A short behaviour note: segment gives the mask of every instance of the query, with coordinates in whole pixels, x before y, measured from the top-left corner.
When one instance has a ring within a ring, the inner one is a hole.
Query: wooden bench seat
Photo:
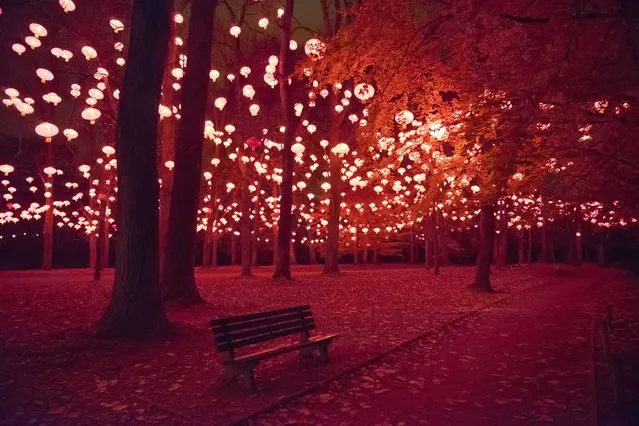
[[[224,365],[224,382],[230,384],[239,376],[243,376],[245,387],[251,391],[255,390],[254,370],[261,360],[299,350],[300,358],[309,357],[318,352],[320,359],[325,362],[329,362],[328,351],[328,345],[339,335],[335,334],[310,335],[310,331],[316,328],[309,305],[299,306],[271,311],[217,319],[210,322],[215,348],[221,354]],[[292,343],[285,343],[265,349],[237,356],[237,349],[290,336],[300,334],[300,341]]]

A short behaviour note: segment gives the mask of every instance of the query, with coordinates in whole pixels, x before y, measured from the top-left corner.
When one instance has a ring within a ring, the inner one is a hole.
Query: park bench
[[[245,386],[248,390],[255,391],[254,371],[261,360],[299,350],[300,359],[310,357],[317,351],[321,360],[325,362],[329,362],[328,351],[328,345],[339,335],[335,334],[310,335],[310,331],[317,328],[309,306],[305,305],[270,311],[217,319],[210,322],[214,342],[217,352],[221,354],[224,365],[224,372],[223,376],[225,384],[230,384],[239,376],[243,376]],[[235,351],[241,348],[290,336],[295,334],[300,334],[300,340],[292,343],[285,343],[269,348],[238,356]]]

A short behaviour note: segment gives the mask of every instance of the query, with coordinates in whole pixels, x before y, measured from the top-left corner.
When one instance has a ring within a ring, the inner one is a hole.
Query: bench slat
[[[216,335],[214,338],[217,344],[230,344],[248,337],[252,337],[297,327],[305,327],[310,330],[315,328],[315,324],[314,319],[310,318],[305,320],[297,319],[273,325],[269,325],[258,328],[249,329],[233,333]]]
[[[214,335],[220,335],[228,332],[248,329],[260,327],[265,325],[274,324],[291,320],[311,317],[313,313],[309,312],[298,312],[285,314],[263,319],[251,320],[239,323],[234,323],[227,325],[216,325],[212,326],[212,331]]]
[[[230,324],[250,320],[262,318],[266,318],[283,314],[297,312],[306,311],[310,311],[310,305],[304,305],[300,306],[270,311],[243,315],[231,317],[222,318],[210,321],[211,326]]]
[[[273,340],[277,338],[287,336],[293,334],[305,332],[310,329],[306,326],[299,326],[276,332],[236,341],[230,343],[220,343],[217,347],[218,352],[223,352],[230,351],[233,349],[267,341]]]
[[[332,340],[339,336],[337,334],[327,334],[323,335],[312,336],[308,341],[300,342],[290,345],[282,345],[242,356],[235,359],[234,361],[239,362],[251,361],[263,359],[275,356],[296,350],[309,346]]]

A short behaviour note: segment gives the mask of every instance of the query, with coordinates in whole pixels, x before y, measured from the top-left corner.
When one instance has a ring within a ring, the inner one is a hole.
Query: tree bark
[[[218,236],[217,231],[213,234],[212,240],[212,244],[211,263],[211,267],[217,267],[218,265],[218,260],[219,240]]]
[[[280,213],[278,234],[276,250],[278,255],[273,276],[274,279],[291,279],[290,258],[291,235],[292,229],[292,194],[294,159],[291,149],[295,136],[297,122],[293,108],[293,102],[291,89],[288,83],[288,77],[292,70],[292,60],[289,47],[291,38],[291,24],[295,4],[295,0],[287,0],[280,22],[281,34],[281,39],[279,63],[279,75],[278,79],[282,111],[284,115],[285,128],[282,155],[283,166],[280,205]]]
[[[250,218],[251,202],[251,197],[249,187],[249,179],[248,172],[243,164],[239,166],[242,171],[242,187],[241,200],[242,216],[240,221],[241,227],[241,276],[251,276],[252,250],[251,222]],[[238,161],[242,161],[238,157]]]
[[[602,242],[598,247],[598,253],[597,260],[598,266],[603,267],[607,266],[606,265],[605,248],[605,246]]]
[[[88,268],[90,269],[94,267],[96,258],[96,244],[97,240],[94,233],[89,234],[89,264]]]
[[[251,256],[252,262],[252,266],[254,267],[258,267],[259,265],[259,256],[258,258],[259,253],[258,249],[257,232],[255,232],[252,238],[251,244],[252,252]]]
[[[490,267],[492,259],[493,250],[495,225],[494,208],[492,204],[485,204],[481,207],[480,216],[480,243],[476,266],[474,283],[473,287],[481,291],[489,292],[493,291],[490,281]]]
[[[523,230],[518,230],[517,232],[518,254],[518,263],[520,266],[524,264],[525,263],[524,234]]]
[[[548,235],[547,225],[544,223],[541,228],[541,238],[540,257],[539,261],[543,263],[548,263],[550,258],[549,254]]]
[[[160,137],[158,140],[161,146],[160,153],[159,165],[161,183],[160,188],[160,207],[159,264],[164,266],[164,259],[166,251],[167,234],[169,223],[169,216],[173,183],[173,171],[164,166],[167,161],[174,161],[175,157],[175,137],[176,119],[174,115],[160,120]],[[173,40],[177,31],[177,24],[173,18],[171,22],[167,54],[167,59],[164,66],[162,99],[161,100],[162,104],[170,108],[177,104],[177,93],[171,88],[172,71],[175,67],[178,59],[177,54],[177,47]]]
[[[433,239],[433,260],[434,274],[439,276],[440,272],[440,260],[439,239],[438,224],[439,218],[439,214],[436,207],[432,215],[432,229],[431,231]]]
[[[528,228],[528,240],[527,259],[527,263],[530,264],[532,263],[532,245],[533,241],[532,228],[533,227]]]
[[[309,262],[310,264],[314,265],[318,263],[317,260],[315,251],[311,244],[308,244],[307,247],[308,248]]]
[[[439,217],[439,228],[440,244],[441,260],[441,264],[445,266],[450,264],[450,256],[448,248],[447,237],[447,227],[446,218],[441,215]]]
[[[53,238],[54,216],[54,207],[53,202],[54,188],[53,183],[54,179],[54,175],[52,176],[47,176],[46,183],[52,185],[44,190],[50,193],[50,196],[44,201],[47,208],[44,215],[43,234],[43,253],[41,269],[46,270],[50,270],[52,267],[53,253]],[[54,167],[54,157],[53,142],[49,142],[47,145],[46,160],[46,167]]]
[[[231,240],[230,241],[230,245],[231,265],[236,265],[238,264],[237,257],[237,239],[235,234],[231,232],[230,236]]]
[[[171,196],[167,237],[167,244],[162,276],[165,299],[177,301],[185,305],[202,301],[196,285],[194,272],[195,262],[197,213],[200,191],[203,143],[203,132],[207,102],[211,53],[213,42],[213,25],[217,0],[192,0],[187,51],[188,65],[184,80],[181,119],[178,126],[175,147],[175,166],[173,174],[173,185],[175,189]]]
[[[380,260],[379,253],[379,249],[376,248],[373,253],[373,259],[372,263],[375,265],[380,265],[381,261]]]
[[[116,150],[118,150],[118,222],[117,254],[115,280],[111,301],[98,324],[99,333],[105,336],[139,338],[163,335],[170,327],[161,299],[159,284],[158,257],[159,222],[158,203],[159,191],[156,160],[157,148],[158,109],[163,68],[167,51],[171,5],[170,0],[135,0],[133,5],[127,65],[124,76],[118,114]]]
[[[329,151],[329,165],[330,171],[329,182],[331,186],[329,192],[330,203],[328,207],[328,219],[327,232],[326,251],[323,274],[336,274],[340,272],[339,267],[339,226],[341,205],[341,160],[337,154]],[[338,143],[338,133],[335,128],[332,132],[333,137],[331,138],[334,145]]]

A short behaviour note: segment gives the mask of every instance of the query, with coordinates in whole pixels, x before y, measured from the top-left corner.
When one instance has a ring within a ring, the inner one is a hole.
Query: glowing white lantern
[[[323,182],[321,185],[321,190],[322,188],[325,192],[328,191],[331,187],[331,185],[327,182]]]
[[[229,31],[232,36],[238,38],[241,32],[241,28],[238,26],[232,26]]]
[[[219,97],[215,99],[214,103],[215,107],[219,109],[221,112],[225,106],[227,102],[226,98],[222,97]]]
[[[356,85],[354,89],[355,95],[358,99],[365,102],[373,97],[375,93],[375,89],[372,85],[365,83],[361,83]]]
[[[33,49],[35,49],[41,46],[41,41],[37,38],[33,36],[29,36],[25,37],[25,43],[31,47]]]
[[[107,145],[102,148],[102,152],[108,157],[116,153],[115,149],[112,147]]]
[[[165,167],[171,171],[172,171],[175,165],[174,161],[169,160],[165,162]]]
[[[9,88],[5,89],[5,94],[11,98],[18,97],[19,95],[19,91],[13,88]]]
[[[50,177],[56,174],[57,174],[57,169],[53,167],[49,166],[45,168],[44,167],[43,171],[46,175]]]
[[[161,119],[170,117],[172,114],[171,109],[163,105],[159,105],[159,107],[158,111]]]
[[[0,165],[0,172],[1,172],[5,175],[3,176],[7,176],[14,171],[14,167],[8,164],[4,164]]]
[[[294,40],[290,40],[289,45],[289,49],[292,50],[296,50],[298,46],[297,42]]]
[[[44,122],[35,127],[35,132],[40,136],[45,138],[45,143],[50,143],[53,137],[58,134],[59,130],[58,127],[51,123]]]
[[[266,29],[269,23],[269,21],[267,18],[263,17],[258,22],[258,26],[261,28]]]
[[[44,68],[39,68],[36,70],[36,74],[40,79],[43,84],[54,79],[54,76],[52,72]]]
[[[58,48],[59,47],[55,47],[51,49],[51,54],[57,58],[59,58],[61,57],[62,49]]]
[[[322,57],[325,51],[325,44],[318,39],[313,38],[308,40],[305,44],[304,49],[307,56],[314,60],[319,59]]]
[[[335,154],[342,156],[348,154],[349,150],[350,150],[349,146],[345,143],[339,143],[334,147],[330,150]]]
[[[73,1],[71,0],[59,0],[59,4],[63,9],[65,13],[71,12],[75,10],[76,7]]]
[[[83,164],[78,167],[79,171],[83,173],[88,173],[90,171],[91,167],[89,165]]]
[[[209,77],[214,83],[220,75],[220,72],[217,70],[211,70],[209,74]]]
[[[320,141],[320,145],[322,148],[326,148],[329,144],[328,140],[322,140]]]
[[[83,119],[90,121],[90,124],[95,124],[95,121],[101,116],[101,112],[98,109],[90,107],[82,111],[81,115]]]
[[[476,185],[472,185],[474,186],[470,186],[472,187],[470,188],[473,193],[478,193],[480,191],[480,187]]]
[[[26,50],[25,46],[19,43],[16,43],[12,45],[12,50],[19,55],[20,55],[26,51]]]
[[[260,106],[256,104],[252,104],[249,108],[249,110],[252,116],[257,116],[258,112],[259,114]]]
[[[31,23],[29,26],[30,31],[33,33],[36,38],[43,37],[45,37],[48,33],[45,27],[37,23]]]
[[[302,155],[305,150],[305,146],[303,144],[299,143],[296,143],[291,146],[291,151],[297,155]]]
[[[414,120],[414,116],[412,112],[406,110],[398,112],[395,116],[395,121],[399,124],[403,126],[405,126],[409,124]]]
[[[67,141],[70,141],[78,137],[78,132],[73,129],[72,129],[68,128],[70,129],[65,129],[63,130],[63,134],[66,138],[67,136]]]
[[[81,50],[82,54],[85,56],[86,60],[90,60],[93,59],[97,57],[97,52],[93,47],[89,46],[83,46]]]
[[[116,19],[111,19],[109,22],[110,27],[113,29],[114,33],[118,33],[124,30],[124,24],[120,21]]]
[[[182,15],[178,13],[174,15],[174,21],[178,24],[184,23],[183,22],[184,20],[183,15]]]

